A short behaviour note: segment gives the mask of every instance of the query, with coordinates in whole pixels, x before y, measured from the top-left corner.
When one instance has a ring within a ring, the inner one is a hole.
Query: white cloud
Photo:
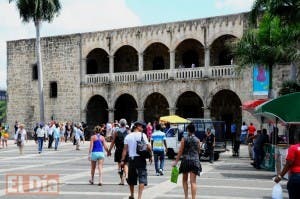
[[[215,0],[215,4],[216,8],[221,10],[224,9],[230,9],[235,11],[237,10],[242,11],[240,10],[248,11],[250,10],[253,4],[254,0]]]
[[[49,24],[45,22],[42,26],[41,35],[44,36],[73,33],[95,31],[107,29],[127,27],[141,25],[141,22],[138,16],[133,13],[127,6],[124,0],[61,0],[62,6],[61,12],[58,17],[54,18],[53,22]],[[0,80],[0,87],[6,87],[6,46],[5,42],[9,40],[16,40],[26,38],[31,38],[35,37],[35,30],[32,22],[28,24],[25,24],[21,22],[18,11],[16,8],[14,3],[10,4],[6,1],[1,0],[0,5]]]

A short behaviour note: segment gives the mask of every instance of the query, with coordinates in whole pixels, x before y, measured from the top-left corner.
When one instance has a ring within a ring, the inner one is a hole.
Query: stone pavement
[[[124,186],[116,185],[120,182],[117,173],[117,168],[111,157],[105,159],[104,167],[103,186],[91,185],[88,184],[89,176],[89,164],[87,157],[89,143],[87,142],[81,145],[81,151],[76,151],[74,146],[70,143],[62,143],[57,151],[47,149],[41,154],[37,154],[37,146],[32,140],[25,144],[23,155],[19,155],[17,147],[10,140],[8,149],[0,149],[0,198],[42,198],[87,198],[122,199],[128,198],[129,192],[128,186]],[[197,198],[206,199],[266,199],[271,198],[272,187],[274,184],[271,179],[275,173],[267,171],[254,169],[250,164],[250,160],[247,156],[247,146],[241,146],[241,158],[233,158],[230,151],[220,155],[220,160],[212,164],[202,161],[203,173],[197,179]],[[59,174],[60,178],[59,191],[59,195],[6,195],[6,174]],[[148,180],[149,184],[144,191],[143,198],[148,199],[164,199],[183,198],[183,190],[181,184],[181,175],[177,184],[170,183],[171,160],[166,160],[165,165],[165,176],[155,176],[154,165],[148,165],[148,172],[149,176]],[[285,199],[287,198],[286,181],[282,181]],[[98,183],[96,175],[94,183]]]

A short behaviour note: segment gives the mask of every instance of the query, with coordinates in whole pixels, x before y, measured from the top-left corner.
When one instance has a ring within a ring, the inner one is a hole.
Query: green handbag
[[[171,176],[171,182],[178,184],[177,183],[178,178],[179,174],[179,171],[177,167],[178,166],[174,166],[172,169]]]

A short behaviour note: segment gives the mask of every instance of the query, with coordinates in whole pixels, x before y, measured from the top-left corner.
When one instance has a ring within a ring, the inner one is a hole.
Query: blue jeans
[[[300,174],[293,174],[289,176],[289,181],[288,179],[287,187],[289,195],[289,198],[292,199],[299,199],[300,197],[300,188],[299,190],[300,184]]]
[[[164,158],[165,160],[164,155],[165,157],[164,152],[165,151],[154,151],[153,154],[154,154],[155,168],[155,169],[158,174],[159,170],[160,169],[162,169],[163,171],[164,165]],[[160,166],[158,166],[158,160],[160,160]]]
[[[58,146],[59,140],[59,138],[55,138],[55,149],[56,151]]]
[[[241,133],[240,138],[241,143],[246,144],[248,144],[246,142],[247,134],[242,134]]]
[[[38,152],[42,152],[43,144],[44,138],[42,137],[38,137]]]

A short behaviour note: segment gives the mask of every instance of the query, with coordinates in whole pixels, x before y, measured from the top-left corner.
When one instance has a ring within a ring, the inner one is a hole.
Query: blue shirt
[[[166,140],[166,137],[164,132],[158,131],[154,131],[153,135],[152,133],[151,141],[153,141],[153,151],[164,151],[164,140]]]
[[[237,124],[231,124],[231,133],[236,133],[236,127],[237,129],[236,125]]]

